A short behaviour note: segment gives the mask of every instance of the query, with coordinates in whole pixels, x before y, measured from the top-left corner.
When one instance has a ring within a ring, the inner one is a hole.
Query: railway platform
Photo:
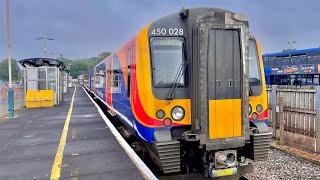
[[[16,112],[18,117],[11,119],[0,120],[0,179],[103,179],[154,179],[155,177],[129,146],[122,138],[102,112],[81,86],[78,86],[70,91],[60,105],[50,108],[22,109]]]

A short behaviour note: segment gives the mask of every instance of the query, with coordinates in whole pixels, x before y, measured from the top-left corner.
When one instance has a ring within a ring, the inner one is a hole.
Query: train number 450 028
[[[153,35],[157,36],[161,35],[164,36],[168,35],[181,36],[184,34],[184,30],[181,28],[171,28],[167,29],[165,28],[156,28],[158,29],[153,29],[151,33]]]

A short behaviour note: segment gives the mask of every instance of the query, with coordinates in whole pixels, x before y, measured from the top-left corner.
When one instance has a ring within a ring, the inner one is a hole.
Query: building
[[[295,50],[291,51],[266,54],[263,55],[263,59],[265,70],[266,81],[268,85],[276,84],[277,85],[319,85],[320,65],[320,48],[313,48],[309,49]]]

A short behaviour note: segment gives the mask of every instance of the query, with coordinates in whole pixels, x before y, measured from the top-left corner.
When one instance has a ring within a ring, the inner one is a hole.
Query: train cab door
[[[93,77],[92,90],[95,94],[96,93],[96,89],[97,83],[96,78],[97,74],[96,71],[96,67],[94,67],[93,70]]]
[[[241,69],[241,60],[240,37],[239,30],[235,29],[209,29],[208,34],[207,68],[208,76],[208,111],[209,138],[214,139],[236,137],[241,136],[241,119],[242,121],[241,112],[241,77],[240,73]]]
[[[243,87],[243,80],[246,76],[244,68],[245,63],[243,60],[242,52],[247,52],[242,50],[242,43],[246,45],[248,38],[244,41],[240,37],[247,38],[246,30],[246,26],[234,27],[230,27],[226,28],[225,26],[212,24],[200,23],[193,30],[193,49],[192,72],[192,93],[191,97],[192,117],[192,131],[198,133],[205,144],[207,149],[210,150],[218,149],[222,147],[229,148],[243,146],[245,141],[244,125],[246,116],[243,112],[247,112],[244,104],[248,103],[248,96],[245,92],[249,86]]]
[[[106,65],[106,70],[107,68],[106,75],[106,102],[109,107],[108,108],[110,110],[108,110],[111,115],[114,115],[114,112],[110,107],[112,107],[112,85],[113,73],[111,72],[113,72],[112,68],[113,70],[112,61],[113,63],[112,58],[112,56],[110,56],[107,58]]]

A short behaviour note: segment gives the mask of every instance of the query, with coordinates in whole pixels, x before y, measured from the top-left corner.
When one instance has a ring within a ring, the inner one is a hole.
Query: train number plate
[[[224,170],[219,170],[216,172],[216,176],[218,177],[223,176],[232,175],[233,173],[232,169],[226,169]]]

